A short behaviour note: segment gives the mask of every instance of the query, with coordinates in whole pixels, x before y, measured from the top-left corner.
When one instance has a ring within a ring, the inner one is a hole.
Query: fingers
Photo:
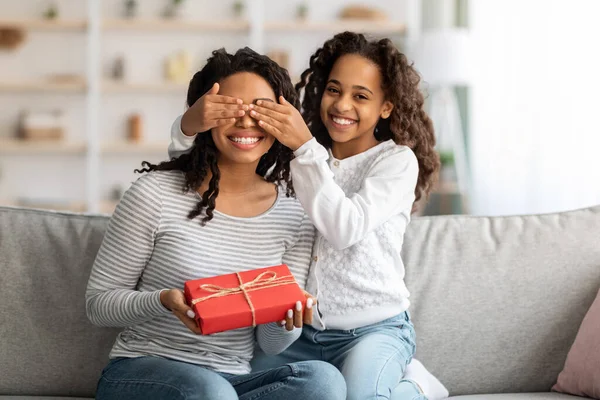
[[[173,313],[183,322],[186,327],[196,334],[202,334],[202,332],[200,328],[197,324],[195,320],[195,319],[189,317],[189,316],[178,311],[174,311]]]
[[[236,109],[220,109],[219,110],[207,111],[206,115],[207,120],[230,119],[233,118],[240,118],[244,116],[246,112],[244,110]]]
[[[251,105],[250,109],[251,108],[264,108],[268,109],[284,114],[291,114],[292,109],[296,109],[287,102],[280,104],[270,101],[258,100],[255,105]]]
[[[220,88],[219,82],[218,84],[216,81],[206,94],[211,95],[216,95],[218,92]]]
[[[211,93],[206,96],[206,100],[216,104],[222,104],[241,105],[243,104],[243,100],[241,99],[228,96],[220,95]]]
[[[294,313],[291,309],[287,312],[285,321],[286,323],[285,328],[286,326],[286,330],[290,331],[294,329]]]
[[[281,138],[282,136],[282,132],[274,126],[270,125],[263,121],[258,121],[260,127],[266,132],[272,135],[277,139]]]
[[[313,309],[314,301],[312,297],[309,297],[306,301],[306,308],[303,315],[303,324],[312,325],[313,319]]]
[[[294,310],[294,326],[297,328],[301,328],[303,324],[303,315],[302,308],[303,310],[302,303],[303,302],[297,301],[296,306]]]

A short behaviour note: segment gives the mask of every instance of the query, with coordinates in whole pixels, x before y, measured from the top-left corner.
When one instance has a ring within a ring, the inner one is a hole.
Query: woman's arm
[[[170,312],[160,302],[160,290],[145,292],[137,290],[139,280],[153,252],[155,236],[160,222],[162,206],[161,191],[157,181],[152,175],[145,175],[136,181],[124,195],[109,222],[107,230],[93,266],[86,290],[86,312],[91,322],[99,326],[124,327],[143,322]]]
[[[296,234],[296,241],[284,254],[282,258],[282,263],[287,265],[301,288],[305,287],[309,269],[314,238],[314,228],[308,216],[304,215]],[[299,338],[302,329],[298,328],[288,331],[278,322],[269,324],[259,325],[256,331],[257,342],[261,348],[266,354],[273,355],[281,353]]]
[[[370,232],[403,210],[410,210],[415,198],[414,193],[418,176],[418,164],[415,154],[407,147],[397,147],[396,151],[378,161],[368,172],[358,192],[347,196],[334,179],[334,175],[327,162],[329,157],[328,151],[313,138],[295,151],[296,158],[291,162],[291,172],[296,194],[317,229],[332,246],[339,250],[349,247],[361,240]]]

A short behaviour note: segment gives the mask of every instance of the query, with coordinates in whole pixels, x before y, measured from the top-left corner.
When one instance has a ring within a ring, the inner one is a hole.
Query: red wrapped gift
[[[202,279],[187,281],[184,287],[184,292],[188,303],[195,312],[198,325],[201,329],[203,334],[209,334],[267,323],[283,321],[287,311],[294,308],[297,301],[301,301],[304,307],[306,300],[304,293],[300,288],[286,265],[280,265]]]

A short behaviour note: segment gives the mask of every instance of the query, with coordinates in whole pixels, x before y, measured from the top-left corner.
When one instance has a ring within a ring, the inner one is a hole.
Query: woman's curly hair
[[[299,100],[290,79],[288,72],[266,56],[261,55],[246,47],[239,50],[233,55],[228,53],[223,49],[215,50],[205,66],[194,75],[189,85],[187,96],[187,106],[191,106],[216,83],[236,73],[245,72],[254,73],[267,81],[277,96],[282,96],[298,109]],[[188,214],[188,218],[193,219],[198,216],[204,211],[205,215],[202,221],[202,225],[211,220],[214,215],[215,201],[219,193],[220,172],[218,166],[218,151],[209,131],[198,133],[193,146],[190,152],[172,160],[163,162],[157,165],[144,161],[141,168],[134,171],[140,173],[155,171],[168,171],[173,170],[182,171],[185,175],[184,192],[197,191],[201,186],[210,170],[212,176],[207,190],[202,194],[202,198],[193,210]],[[286,187],[286,196],[293,196],[294,192],[290,174],[290,162],[294,153],[276,140],[271,148],[260,160],[256,169],[256,173],[270,182]]]
[[[382,87],[386,99],[394,105],[390,118],[379,120],[375,133],[377,140],[381,141],[393,139],[395,143],[405,145],[412,149],[418,159],[419,173],[415,194],[415,203],[423,196],[427,197],[436,179],[440,165],[439,156],[434,149],[435,141],[433,124],[424,110],[424,98],[419,88],[420,77],[405,55],[401,53],[389,39],[367,40],[363,34],[344,32],[336,35],[328,41],[311,56],[309,67],[302,73],[300,82],[295,86],[298,93],[304,88],[304,98],[302,102],[302,114],[312,133],[323,146],[330,148],[332,141],[320,116],[320,103],[331,71],[337,59],[344,54],[357,54],[369,60],[379,67],[382,78]]]

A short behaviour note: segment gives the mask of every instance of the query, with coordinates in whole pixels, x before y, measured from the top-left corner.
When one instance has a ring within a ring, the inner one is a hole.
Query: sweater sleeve
[[[296,194],[316,228],[333,247],[339,250],[349,247],[361,240],[369,233],[391,218],[404,210],[410,210],[415,198],[414,193],[418,176],[418,164],[415,154],[407,147],[401,146],[380,159],[368,171],[359,191],[347,197],[342,189],[334,180],[334,175],[327,162],[330,154],[314,138],[295,151],[296,158],[291,162],[291,172]]]
[[[189,152],[193,146],[197,134],[193,136],[188,136],[183,133],[181,128],[181,124],[182,116],[178,116],[175,120],[172,125],[171,130],[171,140],[168,149],[169,159],[175,158],[180,156]]]
[[[155,177],[150,174],[139,178],[124,195],[108,224],[107,230],[93,266],[86,290],[86,310],[88,318],[96,325],[114,327],[124,327],[147,321],[170,312],[160,302],[160,290],[148,292],[136,290],[139,280],[153,252],[155,236],[159,225],[162,210],[161,191]]]
[[[301,288],[305,287],[309,269],[314,238],[314,228],[308,216],[304,215],[296,235],[296,241],[283,255],[282,262],[287,265]],[[298,328],[288,331],[276,322],[257,326],[256,335],[259,346],[267,355],[273,355],[281,353],[299,338],[302,329]]]

